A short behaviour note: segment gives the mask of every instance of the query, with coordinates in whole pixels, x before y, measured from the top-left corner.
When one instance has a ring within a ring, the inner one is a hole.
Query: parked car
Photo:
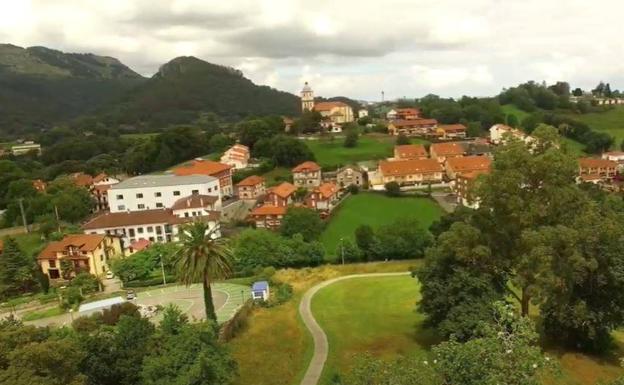
[[[114,275],[112,271],[108,271],[106,274],[106,279],[110,279],[114,278]]]
[[[136,294],[134,290],[127,290],[126,295],[126,299],[128,300],[132,300],[136,299]]]

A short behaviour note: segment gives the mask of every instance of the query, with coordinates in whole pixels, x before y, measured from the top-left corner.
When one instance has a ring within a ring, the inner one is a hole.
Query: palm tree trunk
[[[203,281],[203,286],[204,300],[206,316],[207,319],[217,321],[216,315],[214,307],[210,282],[209,278],[206,276]]]

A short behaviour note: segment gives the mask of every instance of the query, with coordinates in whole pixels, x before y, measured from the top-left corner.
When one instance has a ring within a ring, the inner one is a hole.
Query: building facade
[[[581,180],[594,182],[598,181],[609,182],[617,175],[618,163],[612,160],[595,158],[581,158],[578,160],[579,168],[579,176]]]
[[[120,239],[117,237],[105,235],[85,234],[75,234],[66,236],[60,241],[50,242],[38,255],[37,261],[42,270],[50,279],[54,280],[62,278],[65,273],[61,270],[68,260],[72,269],[71,276],[74,276],[80,272],[87,272],[93,275],[99,276],[103,275],[110,270],[110,261],[114,258],[123,256],[123,248]]]
[[[438,183],[442,182],[444,173],[443,167],[434,159],[422,159],[420,160],[379,161],[379,172],[378,170],[382,185],[391,182],[395,182],[402,186],[415,186]]]
[[[452,157],[447,159],[445,163],[445,168],[447,179],[453,180],[457,178],[459,174],[469,173],[474,172],[489,171],[491,167],[492,162],[490,158],[485,156],[463,156],[459,157]]]
[[[317,187],[321,184],[322,177],[321,172],[321,167],[314,162],[310,161],[306,161],[298,165],[294,168],[292,170],[294,185],[298,187],[310,188]]]
[[[307,207],[327,214],[333,209],[339,200],[338,198],[339,190],[338,186],[330,182],[321,184],[320,186],[312,190],[306,198],[305,203]]]
[[[266,204],[252,210],[249,216],[250,221],[255,224],[256,228],[262,228],[274,230],[274,229],[278,229],[281,225],[282,220],[287,211],[287,207],[283,206],[275,206],[270,204]]]
[[[203,175],[178,176],[174,175],[145,175],[128,179],[113,186],[108,190],[108,199],[111,213],[169,208],[181,198],[193,195],[211,195],[217,198],[217,208],[221,207],[220,189],[219,180],[214,177]]]
[[[283,182],[282,184],[267,189],[267,192],[265,202],[266,204],[278,207],[286,207],[294,202],[294,194],[297,189],[297,187],[287,182]]]
[[[436,160],[442,164],[444,164],[448,158],[459,157],[464,156],[465,150],[462,144],[455,142],[451,142],[449,143],[435,143],[431,144],[430,148],[430,152],[431,158]]]
[[[336,182],[339,188],[345,188],[349,186],[354,185],[359,187],[363,187],[365,183],[365,171],[360,167],[356,165],[348,165],[338,169],[336,172]]]
[[[314,95],[313,91],[309,85],[308,82],[305,82],[304,86],[301,92],[301,94],[302,112],[307,111],[313,111],[314,109]]]
[[[405,119],[403,120],[393,120],[388,125],[388,133],[396,136],[400,135],[411,136],[433,136],[437,127],[437,120],[433,119]]]
[[[246,200],[256,200],[260,198],[266,194],[266,190],[265,179],[262,177],[253,175],[246,178],[241,181],[236,185],[237,189],[237,194],[239,199]]]
[[[248,147],[241,144],[236,144],[225,151],[221,158],[221,163],[226,164],[236,169],[243,169],[248,167],[250,156],[250,151]]]
[[[203,175],[217,178],[219,182],[219,190],[222,199],[233,196],[234,194],[234,189],[232,179],[232,167],[229,165],[199,158],[187,164],[173,169],[173,173],[178,176]]]

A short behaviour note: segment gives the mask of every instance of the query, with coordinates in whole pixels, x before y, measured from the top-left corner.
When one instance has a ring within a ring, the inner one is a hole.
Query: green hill
[[[0,134],[16,136],[50,127],[59,122],[92,112],[96,107],[116,99],[145,79],[121,63],[117,59],[89,54],[72,54],[41,47],[22,48],[13,45],[1,44],[0,49]]]
[[[615,138],[615,146],[619,146],[624,139],[624,106],[617,106],[601,112],[595,112],[583,114],[568,114],[567,116],[585,123],[597,131],[605,132]]]
[[[232,68],[212,64],[193,57],[179,57],[163,65],[152,78],[126,94],[122,100],[103,109],[99,112],[109,123],[119,125],[129,125],[139,128],[159,128],[172,124],[192,122],[201,112],[213,112],[228,120],[235,120],[249,116],[275,114],[292,116],[300,114],[300,102],[297,96],[265,86],[259,86],[243,76],[241,72]]]

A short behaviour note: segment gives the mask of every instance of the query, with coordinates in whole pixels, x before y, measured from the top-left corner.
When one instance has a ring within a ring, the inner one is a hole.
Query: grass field
[[[267,187],[273,186],[281,183],[285,181],[292,182],[292,174],[290,169],[282,167],[278,167],[262,175],[265,179]]]
[[[33,255],[39,252],[42,248],[45,242],[42,238],[42,235],[37,231],[26,234],[22,234],[14,236],[21,250],[28,255]]]
[[[328,254],[334,255],[339,244],[341,238],[354,240],[354,230],[360,225],[367,224],[374,228],[390,223],[402,217],[417,217],[425,228],[442,215],[442,209],[432,200],[425,198],[407,197],[391,198],[381,194],[373,193],[361,193],[350,197],[337,208],[332,215],[326,228],[321,237],[322,242]]]
[[[594,130],[605,132],[614,137],[616,146],[619,146],[624,138],[624,106],[618,106],[603,112],[599,112],[583,114],[568,114],[570,117],[588,124]]]
[[[312,355],[312,340],[299,317],[297,310],[302,294],[316,283],[339,276],[358,273],[385,272],[401,272],[408,271],[415,261],[357,264],[351,264],[343,266],[327,265],[315,268],[279,270],[273,278],[279,281],[290,283],[293,287],[294,293],[293,298],[283,305],[271,308],[259,308],[254,311],[245,330],[227,344],[239,365],[239,377],[235,385],[291,385],[298,384],[306,369]]]
[[[518,108],[513,104],[508,104],[500,106],[505,115],[515,115],[519,122],[522,122],[523,119],[529,115],[529,113]]]
[[[61,315],[65,313],[65,310],[57,306],[48,309],[26,313],[22,317],[22,321],[32,321],[44,318]]]
[[[407,276],[397,277],[357,278],[335,283],[319,291],[315,296],[312,303],[312,310],[320,325],[326,332],[329,343],[329,355],[320,384],[329,385],[334,374],[343,373],[351,367],[354,355],[365,352],[380,358],[393,359],[401,355],[408,355],[417,352],[424,353],[436,341],[430,331],[421,327],[424,317],[415,311],[415,304],[419,297],[419,285],[416,279]]]
[[[371,134],[360,136],[357,146],[352,148],[347,148],[343,146],[344,138],[312,140],[304,141],[313,153],[317,162],[323,167],[332,167],[360,161],[384,159],[392,156],[396,138],[388,135]],[[412,143],[427,143],[427,141],[413,138]]]

